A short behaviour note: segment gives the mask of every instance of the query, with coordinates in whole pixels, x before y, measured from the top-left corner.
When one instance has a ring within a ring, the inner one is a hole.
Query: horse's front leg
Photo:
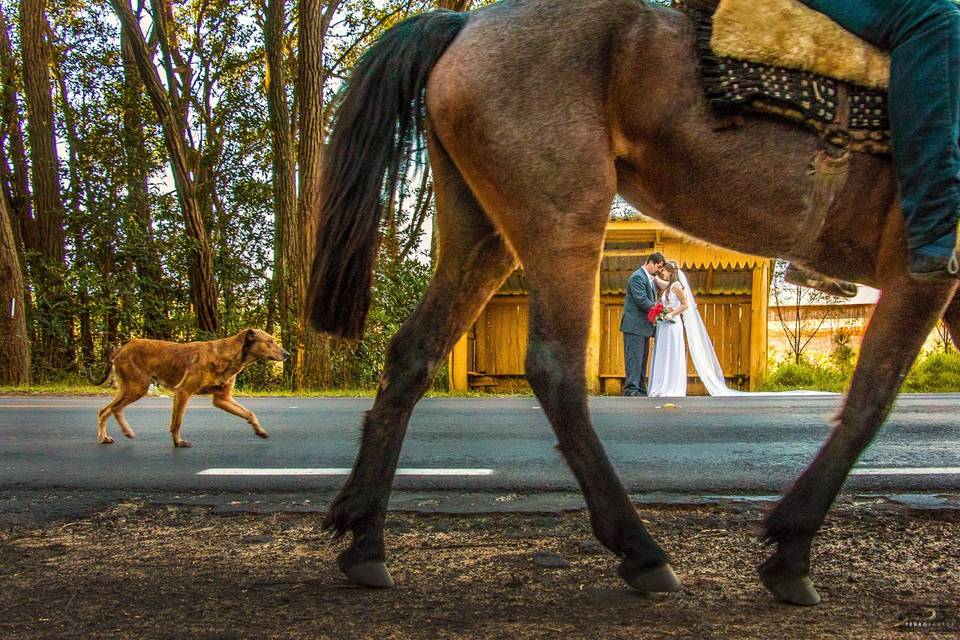
[[[776,551],[758,568],[762,581],[778,600],[800,605],[816,605],[820,599],[809,577],[811,544],[831,505],[859,455],[873,439],[891,407],[902,382],[925,340],[953,293],[953,285],[918,286],[904,278],[904,282],[889,284],[878,304],[866,334],[846,402],[837,419],[831,434],[810,465],[806,468],[766,520],[763,534],[765,541],[776,545]]]

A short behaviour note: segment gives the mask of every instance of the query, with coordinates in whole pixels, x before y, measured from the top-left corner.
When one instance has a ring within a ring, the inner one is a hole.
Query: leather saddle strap
[[[804,256],[813,248],[817,241],[839,193],[843,190],[848,176],[850,152],[845,150],[839,156],[822,149],[817,151],[812,160],[808,174],[813,174],[813,182],[804,216],[808,233],[804,234],[793,247],[793,255]]]

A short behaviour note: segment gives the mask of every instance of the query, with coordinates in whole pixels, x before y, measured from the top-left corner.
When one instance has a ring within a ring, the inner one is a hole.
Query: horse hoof
[[[659,567],[639,573],[634,576],[627,576],[621,573],[621,577],[634,589],[638,591],[647,593],[676,592],[681,590],[682,586],[669,563]]]
[[[778,601],[801,606],[811,606],[819,604],[821,600],[811,580],[807,575],[802,577],[790,579],[774,583],[765,583],[765,585]]]
[[[350,581],[360,585],[377,588],[393,588],[394,582],[384,562],[370,561],[350,566],[343,568],[343,571]]]

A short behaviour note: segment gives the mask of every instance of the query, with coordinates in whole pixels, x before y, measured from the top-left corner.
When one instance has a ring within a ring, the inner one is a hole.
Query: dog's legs
[[[172,416],[171,420],[170,431],[173,441],[175,447],[180,448],[191,447],[191,442],[181,439],[180,434],[183,416],[190,397],[190,393],[185,391],[177,390],[174,396]]]
[[[122,408],[117,407],[113,410],[113,414],[119,425],[124,436],[131,439],[135,437],[135,433],[129,425],[125,418]]]
[[[108,419],[111,414],[115,417],[125,437],[133,438],[135,434],[124,417],[123,409],[145,395],[147,389],[146,385],[125,383],[121,378],[119,394],[106,406],[98,412],[98,438],[101,444],[109,444],[114,442],[112,438],[107,435],[106,424]]]
[[[222,410],[246,420],[252,427],[256,435],[265,439],[269,437],[269,433],[262,428],[255,414],[236,402],[232,397],[233,384],[229,383],[222,391],[213,394],[213,405]]]
[[[113,412],[115,407],[123,398],[123,392],[121,389],[121,393],[115,397],[105,406],[98,411],[98,439],[101,444],[111,444],[115,441],[111,437],[107,435],[107,421],[109,417]]]

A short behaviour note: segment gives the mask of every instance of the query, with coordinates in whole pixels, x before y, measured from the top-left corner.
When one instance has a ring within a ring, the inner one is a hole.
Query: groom
[[[620,329],[624,339],[624,358],[626,374],[623,396],[647,396],[647,389],[645,380],[650,340],[654,333],[654,325],[648,320],[648,311],[656,303],[657,289],[653,277],[664,266],[665,258],[661,253],[655,252],[648,257],[643,265],[632,274],[628,280]]]

